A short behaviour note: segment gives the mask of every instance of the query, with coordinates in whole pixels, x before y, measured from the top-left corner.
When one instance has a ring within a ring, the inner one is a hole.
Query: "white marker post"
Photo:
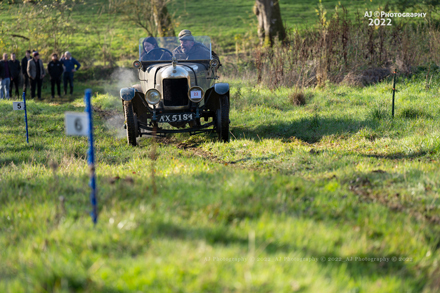
[[[85,98],[84,98],[86,106],[85,113],[69,112],[65,112],[65,121],[66,133],[67,135],[82,136],[89,136],[89,141],[88,162],[90,169],[90,180],[89,184],[91,188],[91,193],[90,198],[92,206],[92,210],[91,214],[93,222],[96,226],[98,214],[97,209],[96,184],[95,168],[94,149],[93,128],[91,100],[91,90],[87,89],[85,93]]]

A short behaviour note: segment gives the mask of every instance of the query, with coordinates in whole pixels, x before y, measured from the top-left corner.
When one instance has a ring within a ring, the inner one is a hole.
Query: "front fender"
[[[227,83],[218,83],[214,85],[214,91],[219,95],[223,95],[229,92],[229,84]]]
[[[210,110],[213,111],[220,108],[220,104],[219,101],[220,97],[226,95],[229,101],[229,84],[227,83],[218,83],[208,89],[205,95],[207,98],[205,102],[205,107]]]
[[[134,98],[136,91],[137,90],[132,87],[128,88],[122,88],[120,91],[120,96],[122,100],[126,101],[130,101]]]

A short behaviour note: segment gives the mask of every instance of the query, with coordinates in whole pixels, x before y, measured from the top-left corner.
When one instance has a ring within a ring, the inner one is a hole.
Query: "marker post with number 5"
[[[85,113],[69,112],[65,112],[65,119],[66,133],[67,135],[82,136],[89,136],[88,164],[90,169],[90,180],[89,184],[91,188],[91,193],[90,198],[92,206],[92,210],[91,214],[94,224],[96,224],[98,215],[97,206],[96,188],[95,165],[94,149],[93,128],[91,100],[91,90],[87,89],[85,93],[84,101],[86,106]]]
[[[23,92],[23,102],[13,102],[13,110],[24,110],[25,114],[24,114],[26,130],[26,141],[29,145],[28,127],[27,116],[26,102],[25,97],[25,92]]]

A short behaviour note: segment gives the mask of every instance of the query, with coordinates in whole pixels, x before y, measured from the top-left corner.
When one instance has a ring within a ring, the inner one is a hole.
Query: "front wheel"
[[[137,123],[137,119],[136,114],[134,114],[132,103],[128,102],[124,102],[124,111],[126,128],[127,140],[129,145],[135,146],[137,145],[136,138],[138,134]]]
[[[224,95],[220,97],[219,101],[220,107],[216,112],[216,126],[218,137],[219,140],[223,142],[229,142],[229,101],[228,96]]]

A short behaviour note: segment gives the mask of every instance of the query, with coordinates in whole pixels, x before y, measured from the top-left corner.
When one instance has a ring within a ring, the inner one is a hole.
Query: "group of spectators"
[[[16,58],[15,53],[11,53],[11,59],[8,61],[8,54],[4,52],[3,58],[0,62],[0,99],[11,99],[14,86],[16,96],[19,97],[19,84],[21,79],[23,84],[23,92],[26,92],[30,84],[31,98],[35,98],[37,92],[38,99],[41,99],[41,91],[43,80],[46,74],[45,68],[38,52],[27,50],[24,57],[20,63]],[[51,83],[51,97],[54,98],[55,94],[55,84],[57,88],[58,97],[61,97],[60,85],[63,78],[64,86],[64,94],[67,95],[67,87],[70,86],[70,94],[73,94],[73,80],[74,72],[78,70],[81,66],[79,62],[67,51],[58,60],[58,54],[54,53],[51,56],[51,60],[47,65],[47,70]],[[22,73],[22,78],[20,73]]]

